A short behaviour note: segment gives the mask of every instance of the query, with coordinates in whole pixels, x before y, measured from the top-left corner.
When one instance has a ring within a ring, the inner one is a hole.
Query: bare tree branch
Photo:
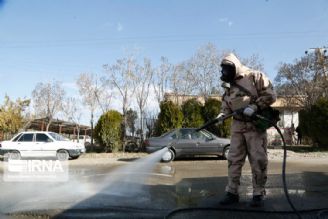
[[[303,106],[308,107],[312,105],[321,97],[327,97],[328,93],[327,88],[328,83],[324,73],[324,69],[328,66],[326,62],[322,62],[321,57],[315,53],[310,55],[305,56],[300,59],[295,60],[293,64],[281,63],[279,67],[278,73],[275,79],[275,83],[277,88],[278,94],[286,96],[293,96],[294,100]]]
[[[32,93],[32,99],[34,107],[36,114],[40,117],[45,117],[48,119],[47,128],[47,132],[55,115],[62,110],[62,106],[63,100],[65,96],[65,92],[62,87],[60,83],[57,81],[58,82],[46,83],[38,83]]]
[[[172,64],[169,63],[167,58],[165,57],[161,57],[161,62],[160,66],[154,73],[153,79],[152,81],[154,90],[158,104],[160,104],[160,103],[164,98],[165,93],[169,90],[169,80],[171,76],[173,67]]]
[[[71,98],[66,98],[63,102],[63,112],[67,120],[75,124],[75,125],[77,132],[77,141],[79,141],[80,127],[80,123],[82,115],[81,109],[79,106],[78,100],[76,98],[70,97]]]
[[[93,122],[94,113],[97,108],[99,105],[99,101],[98,96],[101,92],[100,88],[100,84],[96,75],[88,73],[81,73],[79,77],[76,82],[78,86],[80,95],[83,97],[83,103],[89,108],[91,115],[91,121],[90,119],[91,127],[91,145],[93,145],[93,126],[94,120]]]
[[[137,103],[139,109],[140,119],[141,139],[142,140],[143,140],[144,122],[144,112],[147,101],[149,96],[150,88],[151,83],[154,72],[153,67],[152,69],[151,63],[149,59],[144,59],[144,64],[136,73],[136,78],[135,82],[136,92],[135,92]]]
[[[119,59],[112,65],[105,65],[103,66],[107,75],[107,81],[115,87],[119,92],[122,99],[122,107],[124,119],[124,137],[126,134],[126,129],[127,125],[126,114],[129,106],[131,102],[131,98],[134,94],[136,89],[134,81],[137,79],[135,75],[139,67],[134,57],[131,55],[126,58]]]

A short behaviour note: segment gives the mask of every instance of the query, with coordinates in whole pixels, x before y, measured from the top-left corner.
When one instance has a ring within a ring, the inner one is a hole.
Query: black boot
[[[239,195],[234,194],[229,192],[227,192],[225,196],[220,202],[221,205],[230,205],[236,203],[240,202],[239,201]]]
[[[250,206],[253,207],[262,207],[264,205],[264,201],[262,200],[264,200],[264,196],[262,195],[255,195],[250,203]]]

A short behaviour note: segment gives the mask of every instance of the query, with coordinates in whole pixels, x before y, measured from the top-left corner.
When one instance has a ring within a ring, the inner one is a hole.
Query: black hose
[[[216,123],[220,121],[223,121],[238,114],[239,112],[240,114],[240,110],[236,111],[230,114],[222,116],[223,117],[217,118],[216,118],[207,122],[203,125],[195,130],[197,132],[210,126],[215,124]]]
[[[197,132],[208,127],[209,126],[213,125],[219,121],[219,119],[217,118],[214,119],[209,121],[202,126],[196,129],[195,131]]]
[[[286,198],[290,206],[294,212],[298,217],[300,219],[302,218],[300,213],[299,212],[295,207],[290,198],[288,191],[286,179],[286,166],[287,154],[287,150],[285,140],[283,135],[280,129],[275,123],[268,119],[264,117],[259,115],[255,115],[256,117],[269,123],[272,124],[279,134],[283,142],[283,148],[284,152],[283,156],[282,173],[282,177],[284,192]]]
[[[286,179],[286,166],[287,154],[287,150],[285,140],[283,135],[279,127],[273,122],[265,117],[261,116],[262,115],[255,114],[254,117],[256,117],[269,123],[276,129],[280,136],[282,140],[283,144],[284,155],[283,156],[282,175],[282,179],[285,197],[286,197],[287,201],[294,212],[298,217],[300,219],[302,218],[299,212],[295,207],[290,198],[288,191]],[[210,121],[205,124],[201,127],[195,130],[198,131],[218,122],[219,121],[216,117],[216,119]],[[239,113],[239,110],[238,112],[234,112],[231,114],[227,115],[222,118],[222,120],[224,120]]]
[[[271,214],[275,215],[276,216],[272,218],[282,218],[285,216],[290,216],[294,215],[294,212],[290,211],[263,210],[249,209],[243,209],[231,208],[223,207],[225,208],[209,207],[193,207],[189,208],[182,208],[176,209],[170,212],[164,217],[165,219],[176,218],[187,218],[186,216],[184,217],[176,217],[178,214],[178,216],[185,213],[196,212],[200,211],[213,212],[219,211],[222,212],[226,212],[241,213],[251,213],[260,214],[263,218],[266,217],[270,218]],[[318,219],[325,218],[326,218],[327,213],[327,209],[311,209],[309,210],[301,210],[301,213],[308,218],[312,218],[316,215]],[[231,216],[229,214],[229,217],[223,217],[226,218],[241,218],[243,217]],[[245,216],[242,218],[250,218]],[[191,217],[194,218],[196,217]]]

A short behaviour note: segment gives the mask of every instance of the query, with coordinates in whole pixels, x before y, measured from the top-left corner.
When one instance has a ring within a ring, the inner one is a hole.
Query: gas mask
[[[234,64],[222,64],[221,66],[222,70],[221,71],[221,75],[220,79],[225,82],[230,83],[234,81],[236,74],[236,69]]]

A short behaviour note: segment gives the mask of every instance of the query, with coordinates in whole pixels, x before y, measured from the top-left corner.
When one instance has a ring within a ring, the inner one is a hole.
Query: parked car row
[[[152,153],[166,147],[169,149],[163,154],[162,159],[163,162],[168,162],[180,157],[198,155],[214,155],[227,158],[230,146],[230,139],[224,138],[220,138],[213,134],[205,130],[198,131],[194,128],[182,128],[178,129],[174,129],[166,133],[159,137],[155,137],[145,140],[144,145],[147,153]],[[81,154],[86,152],[85,143],[84,141],[75,142],[67,139],[61,135],[53,132],[30,131],[19,133],[10,140],[1,142],[0,145],[0,154],[7,156],[10,159],[19,159],[29,157],[56,157],[62,160],[78,158]],[[135,147],[128,144],[126,146],[126,150],[136,151]]]
[[[7,156],[10,159],[18,159],[30,157],[56,157],[61,160],[74,159],[78,158],[82,153],[85,153],[85,147],[83,143],[73,142],[56,133],[52,132],[30,131],[28,132],[23,132],[19,133],[10,140],[8,141],[2,141],[0,144],[0,154]]]
[[[230,139],[224,138],[220,138],[213,134],[205,130],[198,131],[194,128],[183,128],[179,129],[175,129],[168,132],[159,137],[151,138],[145,141],[146,152],[152,153],[166,147],[169,149],[162,157],[162,161],[167,162],[171,161],[178,157],[194,155],[215,155],[220,156],[226,159],[227,158],[230,146]]]

